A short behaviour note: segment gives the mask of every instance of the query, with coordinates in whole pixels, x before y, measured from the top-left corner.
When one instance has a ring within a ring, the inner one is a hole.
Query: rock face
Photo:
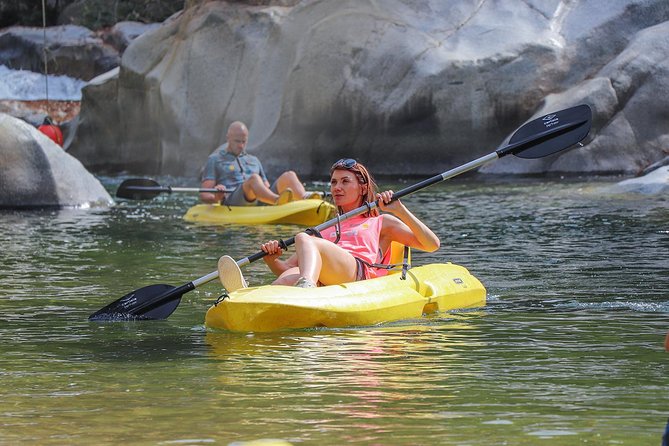
[[[52,141],[33,127],[21,120],[5,114],[0,114],[0,208],[63,207],[77,207],[106,206],[113,204],[113,200],[98,180],[85,169],[80,162],[65,152]]]
[[[160,24],[144,24],[136,22],[119,22],[111,28],[96,32],[81,26],[67,25],[45,28],[15,26],[0,31],[0,64],[13,69],[29,70],[38,73],[44,73],[44,52],[46,47],[48,73],[54,75],[65,75],[79,79],[89,80],[118,66],[123,52],[133,39],[145,32],[157,28]]]
[[[378,173],[431,175],[492,151],[522,123],[534,116],[586,102],[594,109],[594,123],[587,147],[552,159],[529,162],[508,157],[488,167],[490,173],[585,172],[633,172],[659,158],[669,149],[667,51],[669,4],[666,0],[605,0],[472,2],[463,0],[347,0],[303,0],[292,6],[254,6],[222,1],[198,3],[159,28],[134,40],[123,55],[120,72],[84,88],[80,123],[70,151],[94,171],[116,172],[128,170],[143,174],[197,175],[208,154],[224,141],[227,124],[235,120],[246,121],[251,131],[248,150],[260,157],[270,175],[291,167],[302,175],[322,176],[333,160],[346,156],[358,157]]]
[[[161,25],[156,23],[148,24],[127,21],[129,22],[120,22],[111,27],[110,30],[102,35],[102,40],[116,49],[121,55],[130,43],[133,40],[145,32],[158,28]]]
[[[626,193],[649,194],[665,194],[669,192],[669,166],[663,166],[643,176],[622,181],[603,190],[606,193]]]
[[[509,157],[483,168],[482,172],[491,173],[535,174],[549,171],[578,173],[583,171],[599,173],[619,172],[638,173],[650,164],[665,157],[669,150],[669,107],[666,103],[658,98],[669,97],[669,21],[640,31],[619,55],[590,78],[563,92],[547,97],[544,105],[536,115],[541,115],[575,102],[589,103],[595,112],[593,130],[586,141],[586,147],[553,157],[530,161],[520,162]]]
[[[56,27],[47,28],[45,42],[44,29],[35,27],[12,27],[0,32],[0,62],[13,69],[22,69],[40,73],[44,73],[44,50],[46,45],[48,57],[47,69],[49,74],[66,75],[84,80],[88,80],[117,66],[121,57],[117,50],[106,44],[92,31],[84,27],[72,25],[65,25]]]

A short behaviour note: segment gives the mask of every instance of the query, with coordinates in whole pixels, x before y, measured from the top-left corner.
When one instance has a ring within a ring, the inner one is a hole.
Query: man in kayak
[[[227,142],[209,156],[202,173],[201,188],[206,189],[217,188],[221,193],[201,192],[200,199],[206,203],[222,203],[232,206],[253,206],[261,203],[268,204],[284,204],[291,201],[307,198],[304,187],[295,172],[287,171],[281,174],[271,187],[258,158],[245,152],[248,139],[249,131],[244,123],[236,121],[229,126],[226,137]]]
[[[378,208],[386,214],[380,215],[376,207],[364,214],[344,220],[337,226],[323,230],[318,238],[303,232],[295,235],[295,254],[283,261],[278,258],[284,252],[277,240],[271,240],[261,245],[261,249],[268,254],[263,259],[278,277],[274,283],[309,288],[319,284],[330,285],[367,279],[387,274],[387,269],[375,267],[389,250],[391,242],[395,241],[407,246],[430,252],[437,250],[440,245],[439,238],[422,222],[408,210],[400,200],[391,201],[392,191],[377,192],[377,186],[365,166],[353,159],[341,159],[330,168],[330,190],[340,215],[378,199]]]

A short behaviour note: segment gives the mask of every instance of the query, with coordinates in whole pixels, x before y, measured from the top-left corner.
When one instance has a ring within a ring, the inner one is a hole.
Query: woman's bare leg
[[[298,233],[295,238],[296,253],[298,259],[299,275],[315,283],[321,282],[326,285],[343,283],[354,281],[356,277],[357,262],[351,254],[328,240],[310,236],[305,233]]]
[[[300,276],[299,268],[295,267],[294,268],[290,268],[282,273],[272,284],[275,285],[280,285],[293,286]]]

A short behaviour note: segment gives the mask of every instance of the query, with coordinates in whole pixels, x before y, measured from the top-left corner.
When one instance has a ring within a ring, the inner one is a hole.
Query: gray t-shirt
[[[211,154],[208,158],[202,174],[202,181],[207,180],[213,180],[218,184],[223,184],[228,190],[232,190],[238,187],[248,178],[253,174],[257,174],[261,176],[264,181],[268,181],[266,175],[258,158],[243,151],[238,157],[226,151],[224,145],[220,149]]]

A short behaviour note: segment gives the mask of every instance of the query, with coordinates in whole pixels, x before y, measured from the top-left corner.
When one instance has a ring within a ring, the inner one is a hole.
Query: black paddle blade
[[[120,198],[130,199],[134,200],[151,199],[163,192],[169,192],[168,188],[161,187],[160,184],[153,180],[144,178],[136,178],[123,181],[117,189],[116,196]]]
[[[164,284],[145,286],[130,293],[115,301],[89,316],[89,321],[107,321],[164,319],[171,315],[179,304],[182,294],[176,287]]]
[[[529,159],[541,158],[564,150],[583,140],[588,134],[591,128],[592,114],[590,107],[584,104],[543,116],[527,123],[517,130],[511,138],[507,146],[496,151],[500,157],[510,153],[520,158]]]

